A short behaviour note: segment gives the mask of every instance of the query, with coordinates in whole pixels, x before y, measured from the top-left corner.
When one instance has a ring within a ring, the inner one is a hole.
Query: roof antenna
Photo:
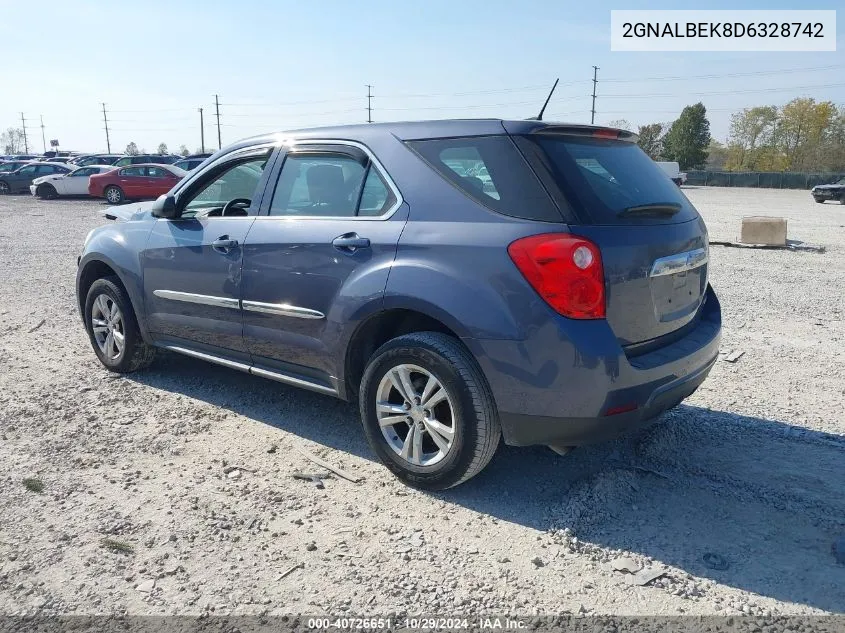
[[[559,78],[556,78],[555,82],[550,91],[548,96],[543,105],[539,113],[536,117],[531,117],[527,120],[533,120],[542,121],[543,114],[559,82]]]

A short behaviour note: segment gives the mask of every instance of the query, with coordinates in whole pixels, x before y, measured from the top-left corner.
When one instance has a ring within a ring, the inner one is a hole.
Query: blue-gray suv
[[[491,459],[501,438],[509,445],[547,445],[560,452],[644,425],[694,392],[716,362],[721,328],[720,304],[708,282],[708,239],[704,222],[686,197],[636,145],[636,136],[621,130],[535,121],[457,120],[334,127],[268,135],[245,140],[218,152],[157,201],[111,208],[103,213],[118,221],[93,230],[85,241],[76,280],[79,308],[96,356],[110,371],[129,372],[146,367],[159,347],[277,381],[359,403],[364,431],[372,448],[391,471],[411,485],[434,490],[454,486],[477,474]]]

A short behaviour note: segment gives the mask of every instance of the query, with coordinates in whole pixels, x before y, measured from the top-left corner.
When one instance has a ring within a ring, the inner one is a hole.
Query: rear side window
[[[562,216],[510,138],[504,135],[499,136],[473,137],[411,141],[407,144],[439,173],[465,194],[496,212],[513,217],[550,222],[562,222]]]
[[[275,189],[269,213],[273,216],[328,217],[353,217],[357,216],[378,217],[386,213],[396,202],[396,197],[371,163],[358,160],[345,154],[316,153],[299,155],[291,154],[285,159]]]
[[[534,135],[523,137],[518,140],[535,146],[549,167],[553,178],[566,200],[586,222],[598,224],[675,223],[687,221],[696,217],[696,212],[680,190],[636,144],[624,141],[573,136]],[[662,204],[678,205],[680,210],[668,217],[625,215],[632,209]]]

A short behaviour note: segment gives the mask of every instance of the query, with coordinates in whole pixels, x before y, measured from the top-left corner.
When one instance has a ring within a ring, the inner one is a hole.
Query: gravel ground
[[[746,352],[735,364],[720,360],[701,390],[648,431],[623,441],[580,449],[562,458],[543,448],[501,449],[485,472],[456,490],[428,495],[403,486],[375,461],[361,434],[355,410],[346,403],[174,355],[163,355],[150,370],[121,379],[107,373],[96,361],[77,316],[74,297],[75,260],[87,231],[101,223],[99,202],[39,201],[17,195],[0,199],[0,365],[0,612],[173,614],[226,613],[384,614],[394,611],[443,615],[459,613],[760,614],[845,613],[845,565],[838,564],[831,543],[845,535],[845,227],[845,206],[814,204],[806,191],[687,188],[686,192],[704,215],[714,239],[734,239],[743,214],[787,216],[791,238],[827,245],[826,254],[712,247],[712,282],[721,299],[725,322],[723,349]],[[320,471],[298,451],[307,450],[363,479],[357,484],[334,477],[322,489],[291,477],[293,471]],[[619,557],[666,573],[646,586],[637,586],[609,564]]]

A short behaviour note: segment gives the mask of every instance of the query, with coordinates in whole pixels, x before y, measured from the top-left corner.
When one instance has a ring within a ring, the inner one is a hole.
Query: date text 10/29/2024
[[[324,618],[309,618],[306,622],[307,628],[313,630],[391,630],[395,628],[411,630],[454,631],[469,630],[521,630],[527,628],[527,624],[518,618],[500,617],[482,617],[474,618],[452,617],[403,617],[399,618],[383,617],[362,618],[348,617],[333,618],[326,617]]]

